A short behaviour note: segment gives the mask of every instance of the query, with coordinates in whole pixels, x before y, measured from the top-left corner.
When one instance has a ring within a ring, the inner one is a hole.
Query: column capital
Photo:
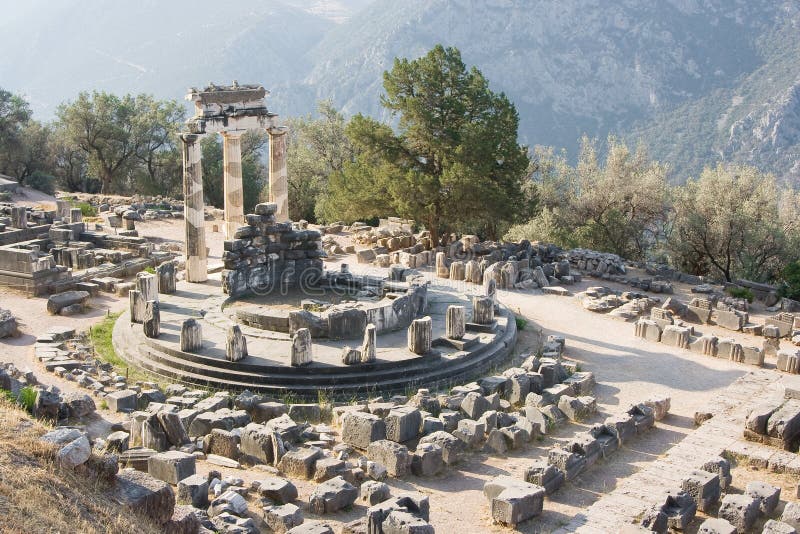
[[[181,141],[185,144],[193,144],[197,142],[204,134],[199,134],[184,132],[179,134]]]
[[[286,126],[272,126],[266,129],[266,130],[271,137],[278,137],[286,134],[289,132],[289,128]]]
[[[223,138],[228,139],[228,138],[232,139],[236,139],[241,138],[244,133],[246,133],[246,130],[234,130],[236,131],[221,130],[219,133]]]

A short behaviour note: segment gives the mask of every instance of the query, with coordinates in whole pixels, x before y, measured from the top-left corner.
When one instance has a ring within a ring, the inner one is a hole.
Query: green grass
[[[94,347],[95,353],[100,360],[111,364],[119,374],[126,375],[131,383],[137,381],[148,381],[161,382],[143,371],[135,367],[131,367],[126,361],[117,354],[113,346],[112,337],[114,326],[122,312],[108,314],[100,323],[90,328],[90,339]]]
[[[151,274],[156,274],[156,272],[155,268],[151,266],[147,266],[143,271],[148,273]]]
[[[91,205],[87,202],[71,201],[72,207],[80,208],[83,217],[95,217],[99,214],[97,208]]]
[[[731,286],[726,289],[726,291],[729,295],[735,298],[742,298],[746,300],[750,303],[752,303],[754,299],[754,295],[752,291],[748,288],[735,286]]]
[[[524,330],[528,322],[525,318],[521,317],[522,316],[515,315],[515,320],[517,329],[520,331]]]

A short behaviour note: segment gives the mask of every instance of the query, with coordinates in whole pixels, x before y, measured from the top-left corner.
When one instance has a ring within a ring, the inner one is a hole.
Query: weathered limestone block
[[[176,270],[174,262],[170,261],[162,263],[156,267],[156,275],[158,278],[158,292],[165,294],[174,294],[176,290]]]
[[[775,438],[782,445],[785,450],[792,450],[796,449],[797,442],[800,437],[800,400],[790,399],[785,402],[782,406],[771,415],[767,423],[767,435],[771,438]]]
[[[719,339],[717,346],[717,357],[737,362],[743,362],[744,358],[741,345],[731,338],[726,338],[724,339]]]
[[[432,347],[432,322],[431,317],[427,316],[419,319],[414,319],[408,329],[408,350],[419,355],[424,355],[430,352]]]
[[[657,342],[661,341],[662,332],[658,324],[654,321],[646,319],[640,319],[635,324],[635,336],[638,337]]]
[[[50,295],[48,298],[46,306],[48,313],[55,315],[59,314],[66,308],[73,306],[78,306],[82,307],[91,295],[86,291],[76,291],[67,291]]]
[[[465,443],[469,448],[478,449],[482,445],[486,432],[486,428],[485,424],[480,422],[469,419],[463,419],[458,422],[458,427],[453,433],[453,435]]]
[[[437,277],[442,278],[449,278],[450,272],[446,262],[446,253],[442,252],[437,252],[435,261]]]
[[[395,477],[403,477],[407,472],[411,463],[411,458],[407,446],[388,440],[379,440],[370,443],[367,449],[367,457],[373,461],[385,466],[389,475]]]
[[[718,512],[718,517],[729,522],[736,528],[739,533],[747,532],[752,528],[759,515],[759,500],[747,495],[727,494],[723,499]]]
[[[208,494],[209,490],[209,484],[208,477],[196,474],[194,474],[178,482],[177,502],[180,504],[188,504],[201,509],[207,508],[209,504]]]
[[[325,457],[317,460],[315,464],[315,469],[313,477],[314,481],[319,482],[323,482],[339,475],[345,471],[347,467],[344,461],[334,457]]]
[[[553,465],[549,464],[546,460],[542,459],[536,461],[525,469],[524,480],[529,483],[545,488],[546,494],[551,494],[560,488],[563,484],[565,480],[565,474]]]
[[[164,431],[168,442],[174,446],[179,447],[189,442],[189,439],[179,414],[174,412],[160,411],[156,414],[159,423]]]
[[[463,338],[466,333],[466,316],[465,307],[452,305],[447,307],[446,318],[446,337],[450,339],[454,339],[458,340]]]
[[[715,457],[705,462],[701,468],[701,469],[715,474],[718,476],[720,483],[720,488],[725,491],[732,481],[732,477],[730,473],[730,463],[727,459],[720,457]]]
[[[633,417],[635,427],[638,434],[648,430],[654,426],[655,419],[653,410],[644,404],[638,404],[629,408],[626,413]]]
[[[426,443],[424,444],[419,444],[412,457],[411,470],[417,476],[433,476],[439,473],[444,467],[442,448],[438,445],[434,443]]]
[[[686,349],[689,349],[690,332],[689,328],[671,325],[670,325],[664,327],[661,336],[661,342],[668,345]]]
[[[157,414],[145,412],[134,412],[131,419],[130,436],[130,443],[131,447],[136,447],[140,446],[157,451],[165,451],[168,446],[167,436],[158,419]]]
[[[358,489],[340,476],[338,476],[317,486],[309,498],[309,508],[312,513],[320,515],[328,513],[334,513],[353,504],[358,496]]]
[[[313,478],[316,460],[323,457],[322,450],[317,447],[303,447],[286,452],[283,456],[278,464],[278,468],[288,476],[307,479],[308,480]]]
[[[299,328],[292,336],[292,341],[290,359],[290,365],[295,366],[303,366],[313,362],[311,332],[306,328]]]
[[[778,370],[789,373],[796,374],[800,373],[800,350],[794,349],[782,349],[777,352],[777,365]]]
[[[459,462],[466,450],[466,446],[464,442],[448,432],[442,431],[438,431],[427,435],[420,439],[420,444],[436,444],[442,449],[442,459],[446,465],[454,465]]]
[[[488,297],[474,296],[472,298],[472,322],[479,324],[491,324],[494,320],[494,303],[492,299]]]
[[[762,534],[797,534],[796,528],[788,523],[771,519],[769,519],[764,525],[762,532]],[[735,527],[731,532],[735,534]],[[788,507],[791,503],[787,503]]]
[[[239,361],[245,358],[248,354],[246,340],[238,324],[233,324],[228,327],[226,335],[226,360],[234,362]]]
[[[513,527],[521,522],[541,514],[543,507],[545,492],[544,488],[505,475],[501,475],[488,482],[484,486],[484,494],[491,502],[491,511],[492,519],[496,522]]]
[[[500,268],[501,282],[501,287],[504,289],[514,289],[518,275],[516,263],[512,262],[508,262]]]
[[[698,510],[706,512],[713,508],[720,499],[721,491],[719,483],[719,478],[715,474],[700,470],[694,470],[681,482],[681,489],[691,495],[695,502]]]
[[[190,318],[183,321],[180,334],[180,345],[181,351],[188,352],[194,352],[202,348],[202,327],[194,318]]]
[[[183,480],[190,476],[195,474],[195,456],[178,451],[168,451],[153,455],[148,460],[148,473],[152,476],[158,479],[173,485],[177,485],[179,481]]]
[[[258,481],[258,492],[259,496],[280,504],[287,504],[298,498],[298,491],[296,487],[291,481],[277,477],[269,477]]]
[[[740,314],[734,311],[715,310],[712,315],[713,319],[718,326],[735,331],[741,330],[745,323],[745,318]]]
[[[712,335],[705,335],[691,341],[688,348],[693,352],[703,355],[717,357],[717,346],[718,338]]]
[[[128,292],[129,302],[129,309],[130,319],[132,323],[143,323],[145,303],[141,297],[141,293],[137,290],[132,290]]]
[[[465,267],[464,262],[460,261],[453,261],[450,266],[449,277],[451,280],[462,281],[465,279]]]
[[[376,328],[374,324],[367,324],[364,331],[364,335],[360,353],[361,359],[361,363],[373,363],[376,359]]]
[[[642,403],[652,409],[655,421],[661,421],[668,413],[671,407],[671,398],[667,396],[653,396]]]
[[[480,265],[477,261],[473,260],[468,260],[465,265],[465,280],[472,283],[477,284],[482,284],[482,275]]]
[[[558,400],[558,408],[572,421],[584,421],[597,411],[597,405],[594,397],[584,396],[575,398],[567,395],[563,395]]]
[[[289,504],[266,506],[263,509],[263,514],[264,521],[269,528],[271,532],[280,533],[284,533],[294,531],[295,527],[302,526],[304,520],[302,510],[294,504],[288,503]]]
[[[759,367],[763,366],[764,360],[764,353],[760,348],[751,346],[742,346],[743,363],[759,366]]]
[[[143,331],[145,336],[149,338],[158,338],[160,334],[160,306],[158,301],[150,300],[145,303],[145,307],[143,319]]]
[[[429,514],[430,506],[428,497],[418,492],[408,492],[398,496],[388,499],[369,508],[366,515],[366,532],[371,533],[387,532],[384,527],[384,522],[391,513],[398,511],[406,511],[425,521],[429,521]],[[432,530],[410,530],[409,532],[420,532],[420,534],[432,534]],[[401,530],[394,530],[394,532],[404,532]]]
[[[175,493],[169,484],[157,479],[146,473],[130,468],[121,471],[117,476],[116,483],[110,494],[110,498],[134,512],[145,517],[149,517],[157,524],[162,525],[168,522],[174,513],[175,503]]]
[[[105,397],[108,408],[112,413],[117,412],[128,412],[136,410],[137,406],[137,392],[130,390],[123,390],[110,393]]]
[[[755,481],[747,484],[744,494],[758,500],[761,513],[769,517],[778,506],[780,500],[781,488],[762,482]]]
[[[385,534],[434,534],[435,530],[433,526],[423,519],[403,510],[392,510],[388,515],[381,525],[381,531]]]
[[[239,459],[240,453],[239,448],[240,436],[224,429],[215,428],[204,438],[204,451],[208,454],[212,454],[235,460]]]
[[[700,526],[698,530],[698,534],[736,534],[737,529],[726,520],[712,517],[705,520]]]
[[[367,480],[360,485],[358,500],[367,505],[372,506],[382,502],[390,498],[390,488],[386,483],[372,480]]]
[[[468,418],[476,420],[480,418],[487,410],[491,409],[491,405],[487,399],[481,394],[477,392],[469,392],[464,398],[461,403],[460,408]]]
[[[372,414],[360,412],[347,412],[342,419],[342,441],[347,444],[362,450],[367,449],[372,442],[386,439],[386,426],[384,421],[377,416]]]
[[[386,438],[393,441],[400,443],[415,439],[418,435],[422,420],[421,412],[417,409],[411,406],[400,406],[390,411],[384,420],[386,428]]]

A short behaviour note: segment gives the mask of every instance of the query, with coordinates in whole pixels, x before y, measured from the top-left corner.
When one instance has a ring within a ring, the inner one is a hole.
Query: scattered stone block
[[[479,393],[471,392],[466,395],[461,403],[461,410],[465,413],[468,418],[478,420],[483,414],[483,413],[491,408],[490,404],[484,396]]]
[[[359,491],[359,501],[371,506],[381,503],[390,498],[390,488],[386,483],[372,480],[368,480],[361,484]]]
[[[521,522],[541,514],[543,507],[545,492],[544,488],[504,475],[495,478],[484,485],[484,494],[491,502],[491,513],[493,521],[509,526],[514,527]]]
[[[780,500],[781,488],[762,482],[757,481],[748,483],[745,490],[745,495],[758,500],[761,513],[767,516],[771,515],[778,505]]]
[[[443,469],[444,465],[442,452],[442,448],[438,445],[434,443],[426,443],[424,444],[419,444],[412,457],[411,470],[417,476],[433,476],[439,473]]]
[[[800,529],[800,502],[787,502],[786,506],[785,506],[781,516],[781,521],[787,524],[796,529]]]
[[[272,477],[258,481],[258,493],[261,497],[266,498],[278,504],[288,504],[298,498],[298,491],[294,484],[288,480],[277,477]]]
[[[340,475],[317,486],[309,499],[309,507],[312,512],[319,515],[328,513],[332,513],[352,505],[358,497],[358,489],[344,479]]]
[[[327,457],[316,460],[313,478],[315,482],[323,482],[340,475],[346,468],[345,463],[337,458],[330,457]]]
[[[355,412],[347,412],[342,419],[342,441],[354,447],[361,449],[366,449],[374,441],[382,440],[386,439],[386,429],[385,422],[376,415],[353,411]]]
[[[195,474],[195,458],[193,455],[177,451],[169,451],[152,455],[148,460],[148,473],[154,477],[170,484],[177,485],[179,481],[183,480]]]
[[[726,520],[732,524],[737,530],[737,532],[742,533],[749,531],[753,526],[758,517],[760,500],[747,495],[727,494],[723,499],[718,512],[718,517]]]
[[[577,397],[577,398],[564,395],[559,398],[558,403],[558,408],[572,421],[583,421],[587,419],[597,411],[596,401],[594,397],[587,396]]]
[[[411,406],[401,406],[391,410],[384,420],[386,428],[386,438],[400,443],[415,439],[418,435],[422,420],[421,414],[419,410]]]
[[[425,436],[420,440],[420,444],[427,444],[429,443],[438,445],[442,451],[442,458],[445,464],[449,466],[457,464],[462,457],[466,449],[465,442],[450,433],[442,431],[438,431]]]
[[[125,412],[131,412],[136,410],[137,406],[137,393],[132,390],[123,390],[110,393],[105,397],[108,408],[112,413]]]
[[[700,470],[694,470],[690,474],[681,484],[681,489],[693,497],[698,509],[703,512],[707,512],[719,501],[721,493],[718,475]]]
[[[117,476],[116,484],[110,492],[110,498],[139,515],[150,518],[157,524],[162,525],[168,522],[173,516],[175,505],[175,494],[170,485],[147,474],[133,469],[123,469]]]
[[[323,456],[322,450],[316,447],[303,447],[285,453],[278,464],[278,468],[288,476],[309,479],[313,479],[315,465],[316,461]]]
[[[698,530],[698,534],[736,534],[736,528],[724,519],[716,518],[708,518],[700,526]]]
[[[661,421],[668,413],[671,406],[671,398],[666,396],[660,396],[658,397],[652,397],[644,402],[643,404],[652,409],[655,421]]]
[[[385,466],[389,475],[395,477],[401,477],[405,475],[411,463],[411,458],[407,447],[398,443],[388,440],[379,440],[370,443],[367,449],[367,457]]]
[[[458,422],[458,427],[452,434],[463,442],[470,448],[475,449],[480,448],[486,432],[485,424],[469,419],[463,419]]]
[[[188,504],[200,509],[204,509],[208,507],[209,503],[208,497],[209,485],[208,477],[194,474],[178,482],[177,502],[180,504]]]
[[[263,517],[264,521],[269,528],[271,532],[280,533],[286,533],[303,524],[304,520],[302,510],[297,506],[290,503],[281,505],[265,506],[263,509]]]

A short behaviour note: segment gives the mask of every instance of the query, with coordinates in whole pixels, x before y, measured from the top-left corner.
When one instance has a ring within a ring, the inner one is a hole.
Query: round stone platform
[[[517,335],[514,314],[500,305],[494,327],[467,331],[474,339],[470,346],[460,350],[447,344],[437,343],[429,354],[421,356],[408,351],[406,328],[377,335],[377,359],[374,363],[346,366],[340,361],[344,345],[359,346],[359,340],[340,341],[328,339],[313,339],[313,364],[301,367],[289,366],[290,334],[239,324],[247,340],[248,357],[233,363],[225,358],[226,329],[236,321],[226,295],[222,293],[219,280],[212,279],[202,284],[179,283],[175,295],[160,294],[161,334],[156,340],[144,336],[141,324],[133,324],[127,311],[117,321],[113,334],[113,342],[117,353],[128,361],[168,380],[218,389],[259,391],[278,395],[290,392],[304,398],[317,398],[319,390],[333,396],[407,391],[419,387],[443,387],[468,380],[509,356]],[[434,342],[444,335],[445,312],[449,305],[465,305],[469,317],[471,313],[470,297],[447,288],[428,290],[428,308],[425,314],[432,318]],[[179,340],[181,325],[187,318],[195,318],[203,328],[203,347],[195,353],[181,352]]]

